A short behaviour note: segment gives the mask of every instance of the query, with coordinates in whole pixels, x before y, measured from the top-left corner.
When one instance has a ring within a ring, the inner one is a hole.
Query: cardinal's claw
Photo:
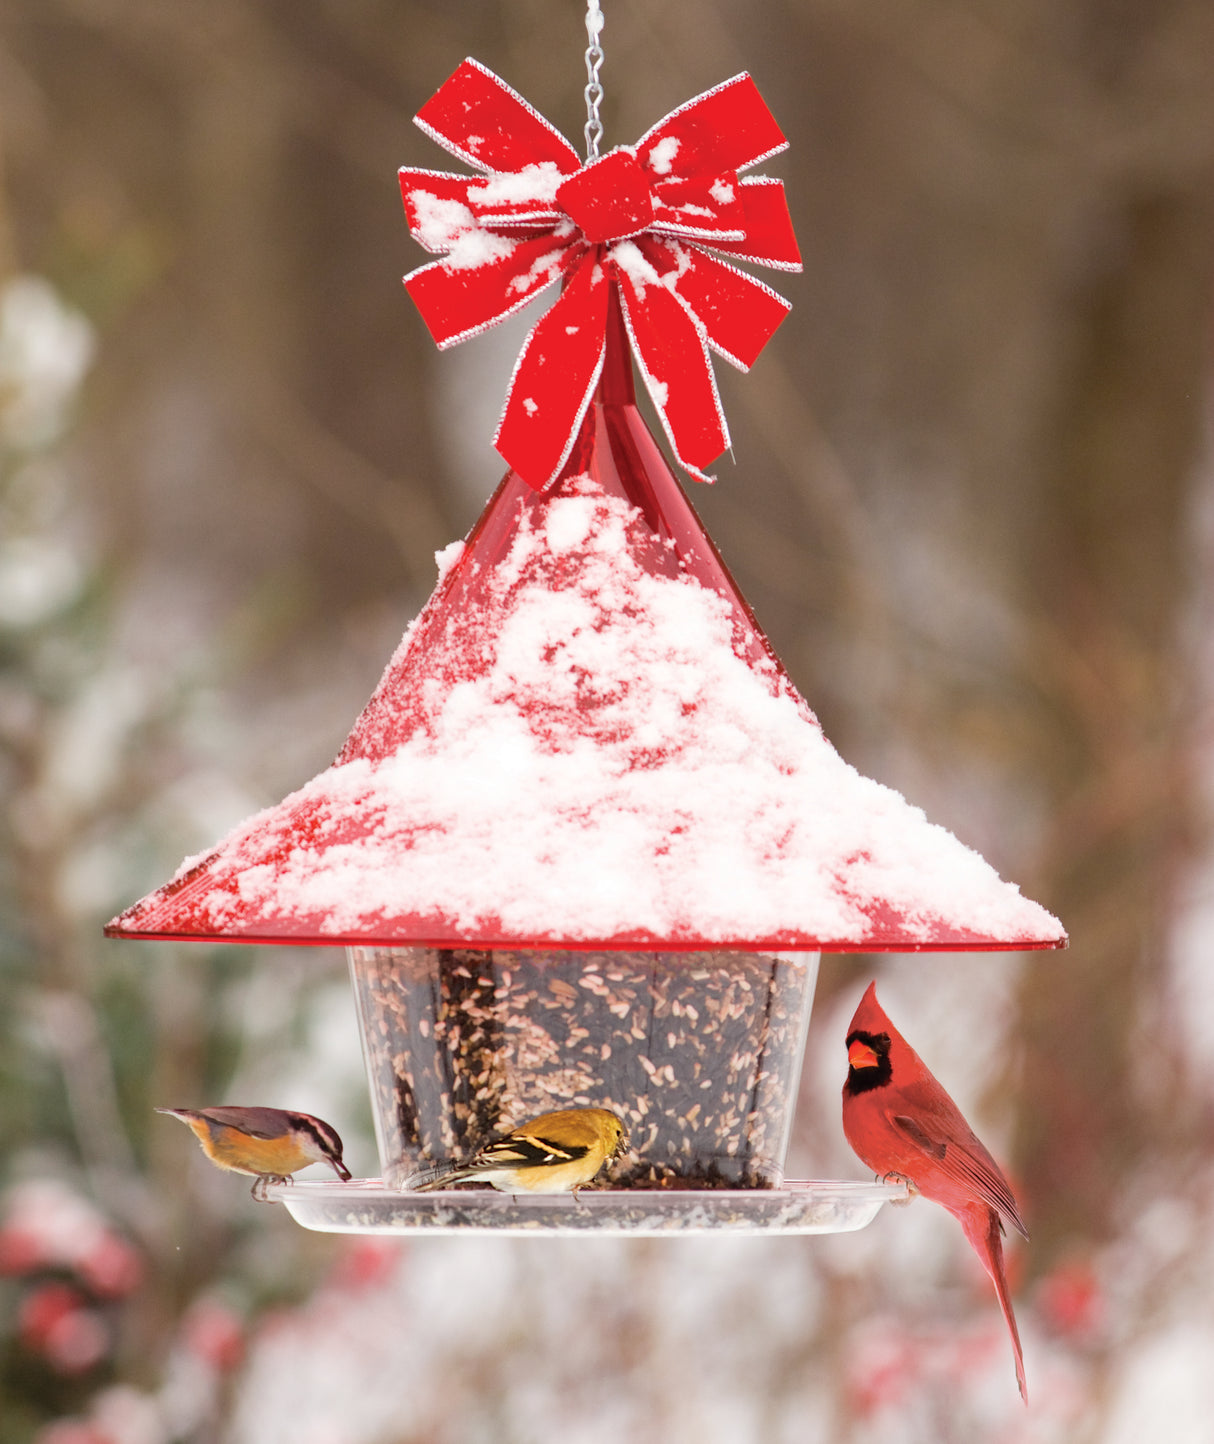
[[[895,1185],[900,1184],[906,1188],[908,1196],[905,1198],[889,1200],[893,1206],[904,1206],[910,1203],[915,1196],[919,1194],[919,1190],[914,1181],[905,1175],[897,1172],[891,1172],[879,1176],[879,1182],[888,1185]]]

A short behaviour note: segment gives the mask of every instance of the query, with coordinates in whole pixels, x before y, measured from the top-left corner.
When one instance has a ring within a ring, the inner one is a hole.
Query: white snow
[[[424,248],[434,253],[446,252],[445,264],[452,269],[474,269],[503,260],[513,253],[517,242],[482,228],[468,207],[458,200],[438,196],[417,187],[413,193],[415,223],[412,234]]]
[[[723,598],[688,575],[659,575],[640,564],[655,540],[626,505],[583,477],[519,527],[510,552],[485,582],[484,600],[432,655],[413,657],[414,702],[425,709],[421,723],[389,757],[336,764],[279,806],[244,823],[223,845],[199,902],[222,930],[256,910],[266,916],[323,915],[322,932],[345,936],[401,913],[441,914],[472,935],[481,927],[527,936],[590,940],[636,931],[726,940],[796,931],[843,943],[861,939],[870,926],[865,907],[883,904],[908,915],[925,941],[941,923],[1009,937],[1062,936],[1057,921],[998,878],[986,862],[892,791],[858,774],[839,757],[795,696],[739,656],[735,613]],[[421,647],[419,626],[404,646]]]
[[[646,286],[661,284],[662,278],[652,264],[632,240],[623,240],[611,246],[609,252],[610,257],[623,272],[627,274],[642,294]]]
[[[557,190],[566,177],[551,160],[525,165],[517,172],[493,174],[484,181],[469,187],[469,197],[486,206],[523,204],[540,201],[554,203]]]
[[[657,174],[666,175],[672,171],[674,159],[680,147],[680,140],[674,136],[666,136],[655,146],[650,154],[648,162],[649,168]]]
[[[507,286],[507,293],[529,293],[537,287],[545,287],[557,279],[561,273],[562,249],[555,249],[536,259],[527,270],[511,278]]]
[[[669,400],[669,388],[668,384],[651,375],[647,368],[642,367],[643,374],[647,389],[655,406],[664,418]]]
[[[439,583],[445,580],[450,571],[455,567],[463,555],[466,545],[460,538],[434,554],[438,572],[438,579]]]

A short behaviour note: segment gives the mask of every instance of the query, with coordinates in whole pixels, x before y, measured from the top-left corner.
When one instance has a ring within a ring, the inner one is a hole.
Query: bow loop
[[[711,177],[675,177],[661,181],[655,186],[655,230],[701,240],[713,245],[723,242],[737,242],[746,239],[745,213],[737,172],[727,172]]]
[[[744,72],[684,103],[647,132],[635,147],[639,160],[657,174],[679,174],[685,176],[718,175],[728,171],[744,171],[787,148],[787,141],[749,74]]]
[[[474,244],[478,231],[445,259],[422,267],[406,276],[406,287],[441,350],[482,332],[508,317],[566,274],[576,262],[580,252],[549,236],[520,241],[494,236],[482,249]]]
[[[566,139],[498,76],[468,59],[417,113],[419,127],[481,174],[472,177],[405,167],[399,174],[410,233],[438,259],[408,274],[405,283],[438,345],[445,348],[500,322],[560,279],[563,294],[529,334],[514,371],[495,443],[510,465],[536,489],[543,489],[564,467],[602,370],[610,289],[618,293],[634,354],[679,462],[696,478],[729,444],[708,348],[746,370],[790,308],[786,301],[754,278],[701,250],[702,244],[747,261],[794,270],[801,264],[780,181],[739,175],[787,144],[749,75],[742,74],[687,102],[651,129],[635,147],[620,147],[584,165]]]
[[[445,149],[478,170],[493,172],[516,172],[532,164],[552,163],[563,174],[572,174],[581,167],[580,158],[565,137],[497,75],[473,59],[466,59],[415,116],[415,123]]]

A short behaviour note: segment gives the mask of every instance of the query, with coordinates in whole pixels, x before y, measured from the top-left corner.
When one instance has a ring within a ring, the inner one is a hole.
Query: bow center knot
[[[591,244],[606,243],[637,235],[652,225],[655,213],[653,197],[645,170],[630,149],[620,146],[598,160],[590,162],[561,184],[556,195],[557,202]]]

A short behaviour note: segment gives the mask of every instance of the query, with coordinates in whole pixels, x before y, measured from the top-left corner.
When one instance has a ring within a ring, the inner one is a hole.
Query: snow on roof
[[[1058,921],[893,790],[858,774],[830,745],[729,584],[692,565],[676,534],[689,525],[711,550],[672,478],[684,515],[664,537],[607,466],[601,406],[594,408],[600,435],[575,471],[541,498],[509,476],[485,516],[495,516],[496,552],[476,540],[440,555],[443,577],[429,605],[409,631],[337,762],[282,803],[243,822],[211,855],[186,862],[175,880],[110,924],[112,934],[287,941],[496,945],[886,949],[1061,946],[1066,937]]]

